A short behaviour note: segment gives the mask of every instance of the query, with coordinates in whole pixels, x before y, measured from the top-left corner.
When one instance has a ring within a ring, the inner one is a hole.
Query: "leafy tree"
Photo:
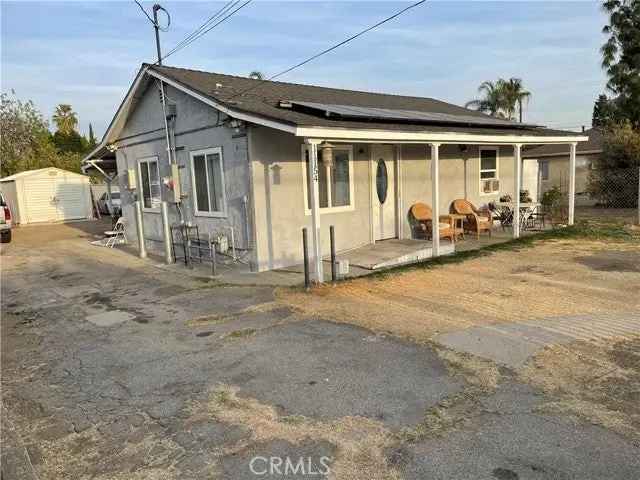
[[[621,117],[630,121],[636,126],[640,126],[640,0],[605,0],[602,7],[609,16],[609,22],[601,31],[610,36],[601,49],[603,57],[602,65],[608,76],[607,88],[616,95],[616,102],[620,110]]]
[[[257,70],[252,70],[254,71],[251,71],[248,77],[252,79],[260,80],[264,80],[265,79],[265,75],[261,72]]]
[[[56,152],[49,139],[48,126],[43,116],[35,107],[32,101],[23,102],[15,97],[3,93],[1,97],[0,116],[0,130],[2,134],[2,140],[0,144],[1,159],[0,168],[0,175],[7,176],[27,169],[39,168],[47,163]]]
[[[637,206],[638,194],[638,175],[640,167],[640,131],[632,127],[631,122],[627,121],[619,124],[612,124],[607,128],[603,137],[603,151],[596,161],[594,168],[590,173],[588,181],[588,190],[592,197],[598,199],[602,205],[618,208]]]
[[[31,101],[24,102],[16,98],[14,94],[10,95],[2,93],[1,97],[0,114],[0,130],[2,134],[2,140],[0,144],[0,176],[6,176],[23,171],[47,167],[51,166],[79,172],[82,154],[86,149],[86,140],[75,131],[73,151],[61,151],[54,142],[55,135],[50,134],[46,120]],[[85,150],[78,148],[78,137],[81,145],[85,145]]]
[[[53,120],[56,125],[58,131],[64,134],[69,134],[75,131],[77,127],[78,123],[77,115],[72,109],[71,105],[67,104],[61,104],[56,107],[56,111],[53,116]]]
[[[67,133],[64,133],[59,130],[52,135],[52,140],[57,149],[61,152],[70,152],[81,153],[86,151],[88,146],[88,141],[75,130]]]
[[[92,125],[93,124],[89,123],[89,129],[87,147],[88,150],[92,150],[95,148],[97,144],[97,140],[94,134]]]
[[[605,94],[600,94],[594,105],[592,119],[592,127],[604,127],[611,124],[616,121],[617,115],[617,107],[614,100],[608,98]]]

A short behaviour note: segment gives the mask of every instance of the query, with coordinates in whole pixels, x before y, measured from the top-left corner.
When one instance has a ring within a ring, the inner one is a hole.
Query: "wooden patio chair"
[[[410,210],[413,217],[416,221],[427,239],[432,239],[432,227],[433,215],[431,207],[423,203],[418,202],[413,205]],[[440,238],[449,238],[453,244],[455,238],[455,234],[453,221],[447,214],[439,217],[439,234]]]
[[[466,216],[466,219],[464,223],[464,230],[470,232],[476,233],[477,239],[479,239],[481,232],[486,231],[491,235],[493,224],[493,220],[492,213],[488,210],[478,210],[470,201],[463,199],[457,199],[452,202],[450,212]]]

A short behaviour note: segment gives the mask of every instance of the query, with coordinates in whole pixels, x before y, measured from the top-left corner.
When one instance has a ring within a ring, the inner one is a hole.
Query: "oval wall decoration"
[[[382,158],[377,161],[376,184],[377,194],[379,201],[382,205],[386,201],[388,188],[388,174],[386,164]]]

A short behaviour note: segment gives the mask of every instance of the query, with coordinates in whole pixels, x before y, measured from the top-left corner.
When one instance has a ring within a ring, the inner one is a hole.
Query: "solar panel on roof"
[[[298,105],[307,108],[318,110],[328,116],[336,115],[341,117],[385,120],[430,122],[443,123],[467,124],[493,126],[528,127],[533,127],[536,125],[517,123],[512,121],[495,118],[460,114],[460,115],[399,109],[391,109],[372,107],[367,107],[348,105],[326,104],[302,101],[291,101],[291,105]]]

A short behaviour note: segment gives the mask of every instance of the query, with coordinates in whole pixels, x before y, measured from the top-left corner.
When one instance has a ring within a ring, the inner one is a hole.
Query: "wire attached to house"
[[[168,53],[168,54],[178,50],[179,49],[203,30],[214,21],[229,11],[229,9],[236,5],[241,0],[229,0],[223,7],[218,10],[211,16],[201,25],[195,30],[175,45]]]
[[[160,31],[167,32],[171,24],[171,18],[169,12],[164,8],[158,5],[158,9],[164,11],[167,17],[167,25],[164,27],[162,27],[154,21],[154,20],[147,12],[142,5],[138,0],[133,0],[137,5],[152,25],[160,30]]]
[[[154,21],[146,11],[142,5],[138,0],[134,0],[134,1],[138,6],[144,15],[145,15],[152,25],[156,25]]]
[[[371,26],[324,50],[278,73],[260,81],[251,87],[235,94],[226,100],[231,100],[237,97],[245,94],[259,87],[266,82],[271,81],[317,59],[318,58],[354,40],[363,35],[388,22],[398,17],[408,11],[426,2],[428,0],[421,0],[406,7],[392,15]]]
[[[162,57],[162,61],[163,60],[189,45],[200,38],[206,34],[214,28],[223,23],[240,10],[252,2],[254,0],[247,0],[238,7],[234,9],[229,12],[229,10],[226,11],[224,16],[212,25],[201,31],[201,32],[185,42],[180,46],[176,46],[170,51]],[[236,0],[230,9],[240,2]]]

